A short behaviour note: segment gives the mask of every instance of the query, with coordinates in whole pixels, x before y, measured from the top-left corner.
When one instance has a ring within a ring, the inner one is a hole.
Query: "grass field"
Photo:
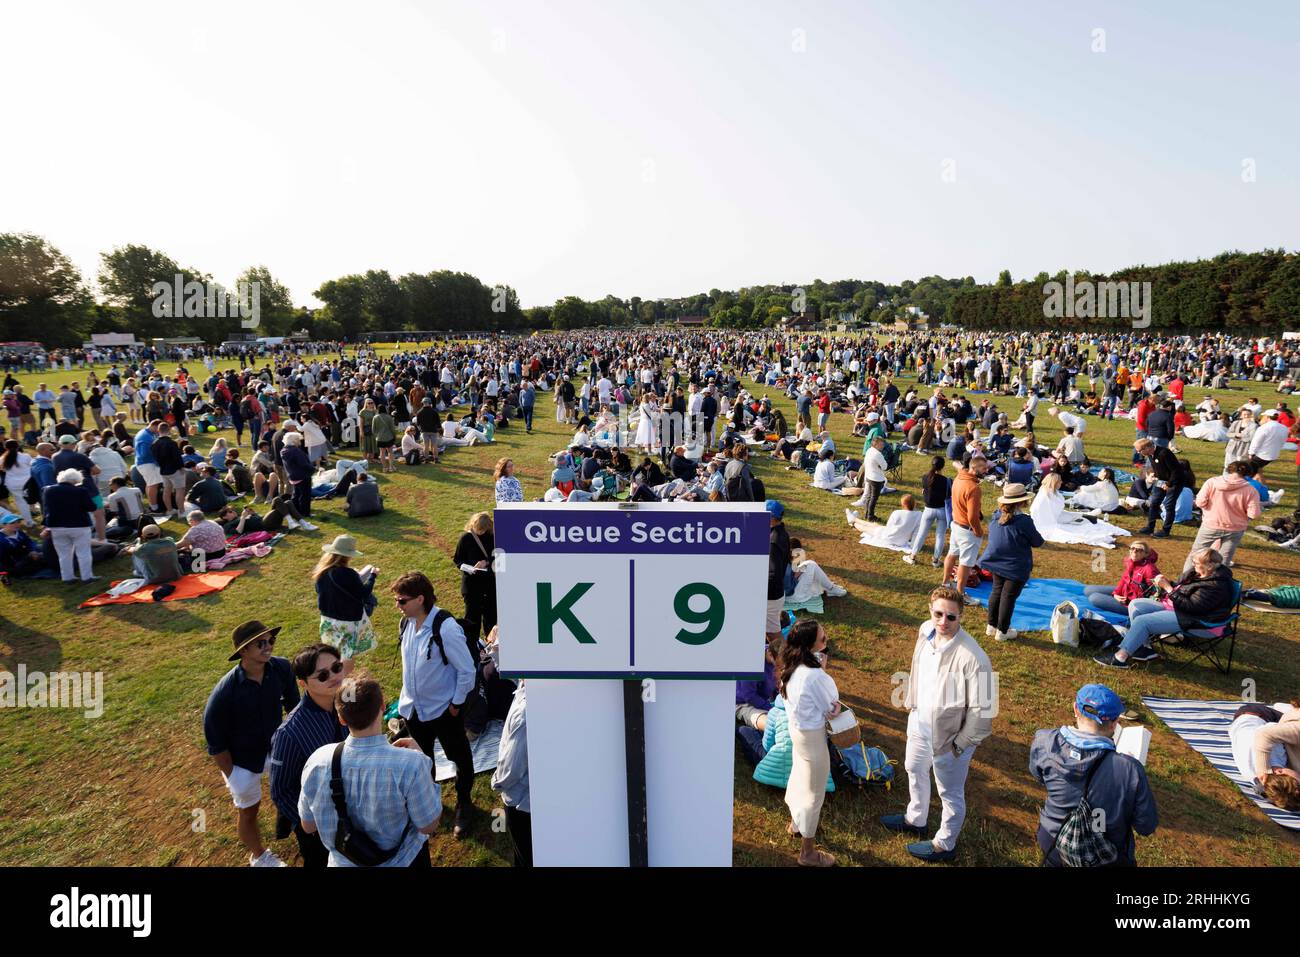
[[[322,543],[347,530],[381,573],[381,592],[399,572],[416,568],[429,574],[445,602],[459,613],[459,576],[449,556],[469,514],[492,506],[491,467],[502,454],[515,458],[527,498],[539,496],[550,473],[545,458],[568,438],[543,396],[532,437],[513,427],[499,432],[496,444],[451,450],[439,464],[379,477],[387,506],[383,516],[348,523],[336,502],[317,505],[312,517],[320,532],[291,534],[270,558],[241,564],[246,573],[224,592],[192,601],[77,610],[94,587],[25,581],[0,594],[0,669],[104,672],[104,714],[95,720],[71,710],[0,711],[0,865],[239,865],[243,859],[226,790],[202,743],[201,713],[211,687],[226,670],[232,627],[252,616],[284,627],[276,652],[285,655],[315,639],[318,619],[309,573]],[[967,789],[968,811],[957,863],[964,865],[1032,865],[1038,862],[1033,838],[1042,792],[1026,771],[1033,731],[1067,722],[1075,688],[1094,679],[1111,684],[1155,732],[1147,768],[1160,810],[1160,830],[1137,846],[1142,865],[1300,865],[1300,837],[1273,825],[1225,779],[1139,705],[1140,694],[1237,699],[1248,679],[1262,702],[1291,698],[1300,690],[1300,658],[1294,618],[1246,612],[1231,678],[1206,664],[1164,659],[1123,673],[1100,668],[1086,652],[1054,646],[1043,632],[1002,645],[983,639],[983,614],[974,608],[965,614],[965,626],[986,648],[999,675],[1001,699],[992,737],[977,750]],[[843,864],[907,865],[906,839],[877,825],[876,816],[904,808],[907,791],[901,767],[906,714],[891,704],[893,674],[907,669],[927,594],[940,576],[924,562],[908,567],[894,553],[860,546],[842,514],[848,499],[809,488],[806,473],[789,471],[764,455],[756,459],[756,473],[787,506],[786,525],[850,596],[826,601],[833,675],[844,699],[865,722],[864,737],[899,760],[900,783],[890,792],[835,793],[828,799],[818,838]],[[755,783],[737,757],[734,860],[737,865],[791,864],[797,845],[785,832],[784,793]],[[1300,556],[1247,537],[1237,555],[1236,575],[1252,588],[1300,581]],[[1106,552],[1107,571],[1094,571],[1088,547],[1051,545],[1037,551],[1035,575],[1113,584],[1121,570],[1123,550]],[[505,864],[509,856],[505,835],[486,828],[459,844],[444,830],[432,845],[435,863],[445,865]],[[385,596],[375,617],[382,644],[362,659],[393,697],[400,688],[395,612]],[[1085,443],[1094,462],[1127,466],[1132,425],[1090,421]],[[1221,470],[1223,445],[1184,440],[1179,444],[1202,481]],[[1196,530],[1178,525],[1172,539],[1158,543],[1162,568],[1172,576],[1180,567]],[[1285,487],[1284,509],[1292,509],[1299,489],[1287,453],[1268,475],[1270,487]],[[903,490],[915,491],[929,458],[905,454]],[[844,451],[857,452],[846,416],[832,416],[831,429]],[[479,807],[496,807],[486,774],[478,776],[474,794]],[[54,387],[85,374],[24,376],[29,392],[43,379]],[[116,578],[129,577],[129,559],[119,559],[95,571]],[[1039,441],[1054,443],[1059,435],[1041,415]],[[775,403],[794,421],[793,403],[771,391]],[[274,845],[287,860],[297,859],[292,840]],[[1250,391],[1232,390],[1224,404],[1235,408]],[[1205,390],[1188,389],[1189,406],[1200,400]],[[1013,398],[1001,404],[1014,417],[1020,405]],[[1140,520],[1121,517],[1117,522],[1136,531]],[[448,785],[443,800],[454,806],[454,790]],[[268,836],[273,814],[262,814]]]

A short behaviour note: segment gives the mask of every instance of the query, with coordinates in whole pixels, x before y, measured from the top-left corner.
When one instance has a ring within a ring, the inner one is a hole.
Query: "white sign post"
[[[769,519],[760,503],[691,505],[594,503],[541,505],[499,504],[495,513],[496,569],[501,673],[528,680],[528,749],[534,861],[539,865],[729,866],[731,861],[734,760],[734,680],[762,676]]]

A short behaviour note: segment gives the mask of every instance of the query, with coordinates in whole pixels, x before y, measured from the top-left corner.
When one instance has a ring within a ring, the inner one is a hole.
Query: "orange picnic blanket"
[[[185,575],[173,582],[175,589],[164,601],[173,601],[192,598],[224,589],[237,577],[243,574],[244,570],[233,570],[211,571],[206,573]],[[79,607],[83,608],[114,604],[139,603],[152,603],[151,593],[159,586],[147,585],[135,592],[115,597],[106,593],[95,596],[83,602]],[[111,587],[115,587],[121,582],[113,582]]]

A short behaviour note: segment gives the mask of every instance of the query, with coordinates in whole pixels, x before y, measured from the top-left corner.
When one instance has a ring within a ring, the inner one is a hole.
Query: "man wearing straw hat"
[[[257,817],[262,795],[262,780],[273,734],[279,726],[283,715],[295,709],[301,698],[288,659],[271,655],[280,627],[269,628],[256,619],[239,625],[233,632],[234,652],[228,660],[237,663],[214,687],[204,711],[204,730],[208,751],[221,771],[237,810],[237,829],[239,838],[249,852],[249,865],[257,867],[277,867],[286,865],[261,840]]]

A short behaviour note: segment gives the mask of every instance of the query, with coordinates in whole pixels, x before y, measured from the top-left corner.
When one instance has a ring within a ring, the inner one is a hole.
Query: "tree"
[[[81,343],[93,324],[92,302],[79,272],[62,252],[41,237],[29,234],[0,234],[0,337],[9,341],[34,341],[73,346]]]
[[[556,302],[551,312],[552,327],[557,330],[563,330],[581,328],[589,324],[589,317],[590,313],[588,304],[578,296],[568,296]]]
[[[276,280],[265,265],[257,265],[244,270],[236,281],[236,290],[242,285],[258,284],[259,324],[256,330],[259,335],[272,336],[282,336],[294,331],[294,308],[291,295],[287,287]]]
[[[336,280],[329,280],[314,292],[314,296],[325,304],[321,320],[337,326],[340,337],[350,341],[357,341],[366,327],[366,319],[364,308],[366,289],[365,278],[360,275],[353,274]]]
[[[212,278],[194,269],[181,268],[170,256],[142,245],[130,244],[102,254],[99,284],[109,304],[117,308],[128,329],[141,338],[194,335],[201,335],[208,331],[206,318],[176,316],[173,301],[178,274],[180,279],[182,297],[190,295],[185,290],[193,284],[207,285]],[[167,291],[155,292],[156,284],[165,284]]]

